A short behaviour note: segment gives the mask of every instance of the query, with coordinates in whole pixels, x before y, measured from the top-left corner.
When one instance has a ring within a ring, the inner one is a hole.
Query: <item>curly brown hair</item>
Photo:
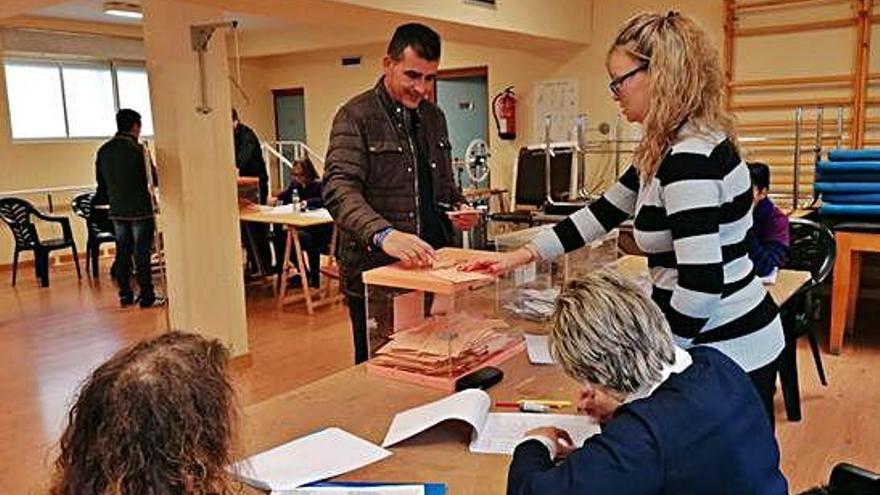
[[[226,373],[229,353],[219,341],[181,332],[169,332],[119,352],[95,370],[85,382],[68,416],[68,423],[60,441],[60,454],[56,461],[50,495],[221,495],[230,493],[232,482],[224,467],[230,463],[237,418],[234,392]]]

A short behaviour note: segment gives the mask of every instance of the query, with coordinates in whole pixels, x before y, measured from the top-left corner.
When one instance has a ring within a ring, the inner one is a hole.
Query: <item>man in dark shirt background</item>
[[[266,165],[263,157],[259,139],[254,131],[246,125],[240,122],[237,110],[232,108],[232,118],[235,153],[235,162],[240,177],[255,177],[259,179],[259,198],[260,204],[266,204],[268,196],[268,177]],[[268,236],[269,225],[260,223],[253,223],[242,228],[248,228],[257,252],[248,254],[252,256],[259,256],[263,267],[268,267],[272,266],[271,250]]]
[[[99,149],[96,160],[96,179],[98,185],[94,203],[110,205],[109,218],[113,221],[116,240],[116,255],[113,274],[119,287],[120,305],[125,306],[133,304],[136,299],[130,285],[133,257],[136,276],[140,292],[137,300],[142,308],[165,304],[165,300],[155,294],[152,282],[150,260],[155,231],[154,208],[147,181],[147,169],[142,145],[138,141],[141,130],[141,116],[135,110],[123,109],[116,114],[117,134]]]

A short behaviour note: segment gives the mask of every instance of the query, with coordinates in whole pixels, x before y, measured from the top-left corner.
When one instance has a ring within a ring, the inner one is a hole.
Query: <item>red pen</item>
[[[506,407],[519,408],[520,404],[516,402],[496,402],[495,405],[497,407]]]

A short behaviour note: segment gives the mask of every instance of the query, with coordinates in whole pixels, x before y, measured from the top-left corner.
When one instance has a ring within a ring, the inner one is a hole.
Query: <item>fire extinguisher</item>
[[[495,96],[492,102],[494,118],[499,137],[504,140],[512,140],[516,139],[516,98],[513,90],[513,86],[509,86]]]

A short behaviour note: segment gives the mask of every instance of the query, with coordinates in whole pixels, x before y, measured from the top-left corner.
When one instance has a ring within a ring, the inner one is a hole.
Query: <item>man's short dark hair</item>
[[[141,115],[137,112],[131,109],[122,109],[117,112],[116,116],[117,132],[130,132],[135,124],[141,125]]]
[[[751,178],[752,184],[760,190],[768,189],[770,184],[770,170],[767,164],[759,162],[749,162],[748,166]]]
[[[441,53],[441,43],[439,35],[433,30],[427,26],[417,23],[408,23],[397,27],[387,48],[387,55],[393,60],[398,61],[402,59],[404,50],[408,47],[412,48],[419,57],[432,62],[440,59]]]

